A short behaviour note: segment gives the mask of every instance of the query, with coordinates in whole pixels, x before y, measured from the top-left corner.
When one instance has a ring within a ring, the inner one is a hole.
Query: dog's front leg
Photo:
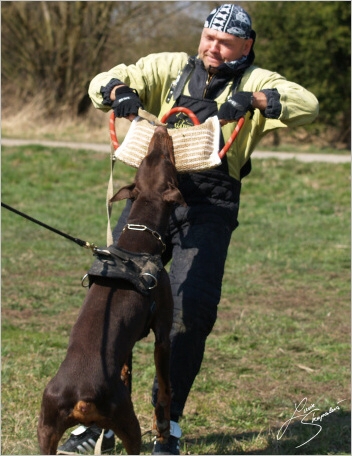
[[[154,359],[158,384],[157,402],[155,408],[154,413],[153,430],[162,444],[168,439],[170,433],[170,419],[171,397],[170,372],[170,335],[173,317],[173,299],[171,290],[169,277],[165,269],[160,273],[158,291],[155,297],[156,305],[156,311],[152,326],[155,337]]]
[[[45,412],[42,408],[38,423],[37,432],[38,441],[41,454],[46,455],[56,455],[58,444],[64,432],[56,422],[55,425],[47,423],[44,423],[44,415],[47,410]]]
[[[169,369],[170,349],[170,344],[168,336],[164,341],[160,342],[156,341],[155,343],[154,356],[158,386],[157,402],[154,413],[153,430],[162,442],[169,438],[170,424],[170,415],[171,393]]]

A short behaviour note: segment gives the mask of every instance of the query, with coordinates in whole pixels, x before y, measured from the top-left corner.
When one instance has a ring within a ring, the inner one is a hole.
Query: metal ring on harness
[[[88,288],[89,287],[89,283],[87,284],[85,284],[85,281],[88,277],[88,273],[87,273],[82,277],[81,282],[81,286],[85,288]]]
[[[153,278],[155,282],[154,285],[153,285],[147,288],[150,290],[155,288],[158,284],[157,278],[153,275],[149,273],[143,273],[140,275],[145,276],[149,276]]]

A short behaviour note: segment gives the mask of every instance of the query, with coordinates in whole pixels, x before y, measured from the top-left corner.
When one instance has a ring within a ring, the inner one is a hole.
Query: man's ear
[[[120,201],[124,199],[134,199],[138,196],[139,192],[136,188],[134,183],[133,183],[129,185],[121,188],[110,200],[110,202]]]
[[[187,206],[187,205],[181,193],[178,188],[176,188],[173,184],[169,183],[169,188],[163,192],[162,197],[163,201],[168,202],[170,202],[177,203],[183,206]]]

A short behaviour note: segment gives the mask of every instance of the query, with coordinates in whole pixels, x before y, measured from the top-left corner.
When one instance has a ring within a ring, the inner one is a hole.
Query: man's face
[[[252,39],[243,39],[230,34],[207,28],[204,28],[202,33],[198,50],[198,55],[203,62],[207,70],[210,67],[217,67],[223,63],[240,59],[241,57],[249,54],[253,41]]]

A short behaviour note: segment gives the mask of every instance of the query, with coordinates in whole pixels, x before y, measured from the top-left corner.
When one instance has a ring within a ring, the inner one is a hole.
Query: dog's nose
[[[167,133],[167,128],[163,126],[157,126],[154,132],[157,133]]]

